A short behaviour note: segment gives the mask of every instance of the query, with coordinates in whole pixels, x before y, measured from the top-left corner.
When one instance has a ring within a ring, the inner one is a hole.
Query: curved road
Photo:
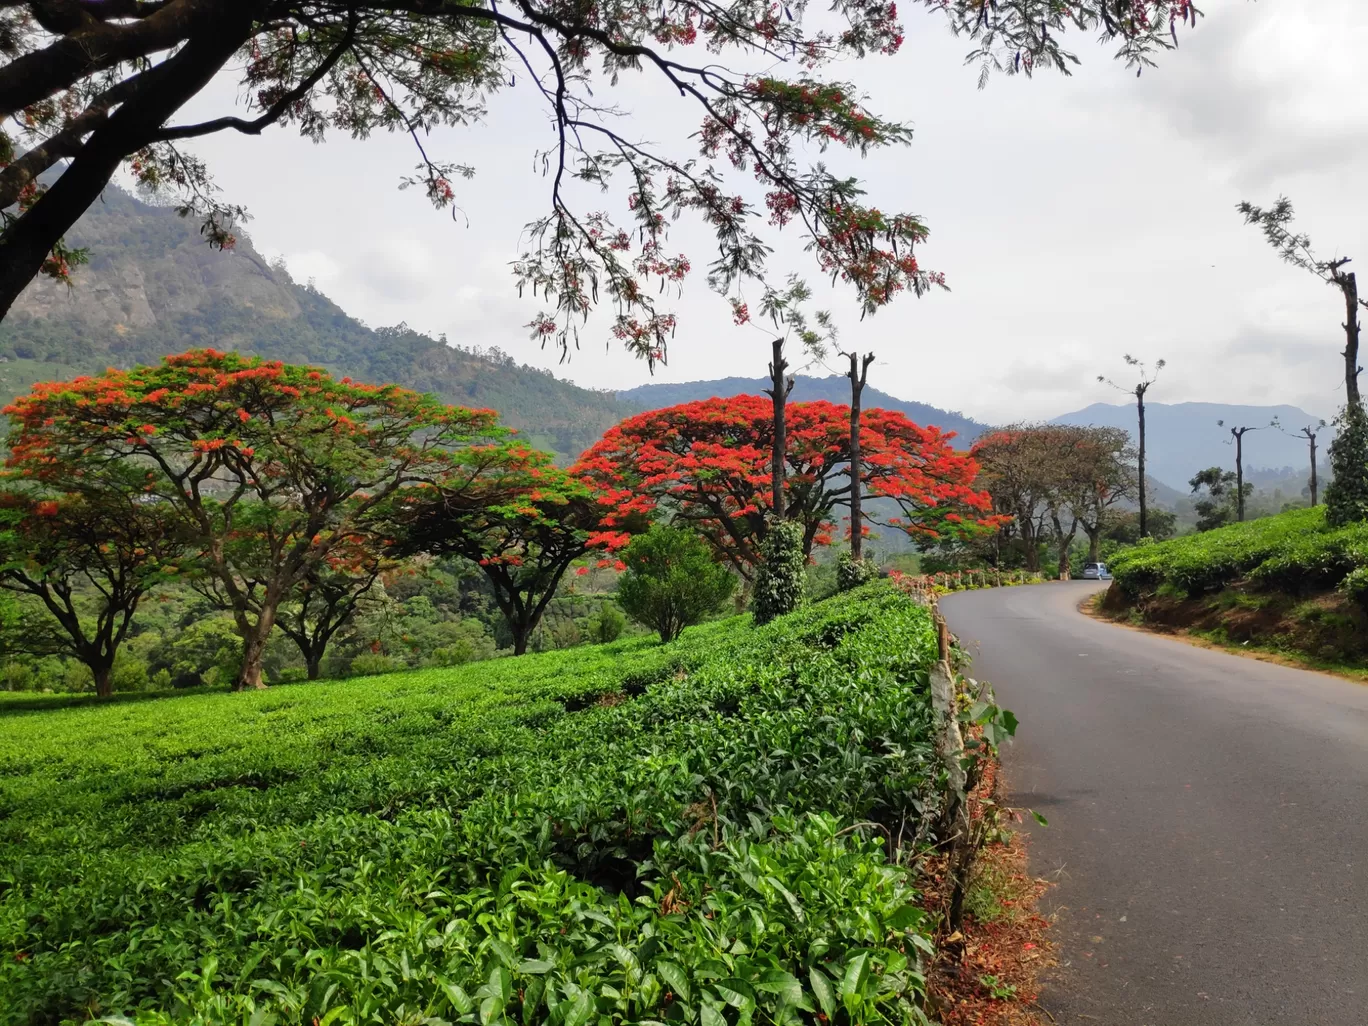
[[[1001,702],[1022,720],[1017,741],[1003,752],[1014,805],[1035,808],[1050,820],[1046,829],[1031,824],[1031,869],[1059,884],[1044,899],[1047,914],[1056,911],[1059,967],[1044,987],[1041,1002],[1059,1024],[1116,1026],[1361,1026],[1368,1023],[1368,686],[1210,650],[1087,618],[1075,608],[1098,584],[1074,582],[961,593],[941,601],[951,628],[974,655],[974,676],[992,681]]]

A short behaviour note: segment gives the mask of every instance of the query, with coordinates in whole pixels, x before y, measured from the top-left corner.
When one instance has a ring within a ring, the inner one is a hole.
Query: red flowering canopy
[[[608,430],[603,439],[583,455],[574,470],[620,496],[624,509],[663,508],[695,526],[733,566],[746,575],[757,562],[769,512],[770,450],[773,434],[773,406],[769,398],[740,396],[684,404],[637,415]],[[865,511],[866,520],[929,538],[994,526],[989,495],[972,487],[978,470],[975,460],[949,446],[953,434],[914,424],[898,412],[870,409],[861,414],[862,481],[867,495],[892,501],[901,515],[878,519],[878,508],[890,503],[872,503]],[[850,505],[849,407],[822,401],[788,405],[786,515],[802,522],[805,553],[815,545],[829,544],[838,508]]]
[[[148,501],[165,503],[193,535],[206,577],[231,609],[245,642],[241,686],[259,686],[261,653],[280,602],[339,549],[370,533],[369,520],[382,503],[411,484],[443,478],[456,466],[459,449],[500,433],[494,412],[446,406],[431,397],[399,388],[333,380],[325,371],[205,349],[168,357],[160,364],[37,386],[4,410],[10,417],[10,474],[65,490],[91,492],[112,487],[109,468],[139,472]]]

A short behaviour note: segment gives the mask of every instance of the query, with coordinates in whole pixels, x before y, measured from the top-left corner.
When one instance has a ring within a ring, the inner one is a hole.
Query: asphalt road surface
[[[966,592],[941,600],[950,627],[975,656],[972,675],[994,682],[1000,702],[1020,717],[1019,737],[1003,754],[1014,805],[1037,809],[1050,826],[1031,826],[1031,870],[1058,883],[1044,899],[1046,912],[1059,913],[1054,935],[1061,964],[1042,989],[1041,1004],[1060,1024],[1118,1026],[1365,1026],[1368,1022],[1368,686],[1214,651],[1085,617],[1076,606],[1099,585],[1077,582]]]

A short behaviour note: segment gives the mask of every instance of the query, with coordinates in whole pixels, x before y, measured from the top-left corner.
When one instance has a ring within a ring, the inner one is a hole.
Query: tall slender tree
[[[1240,203],[1236,209],[1245,217],[1245,223],[1258,226],[1283,260],[1313,275],[1338,290],[1344,303],[1345,317],[1342,327],[1345,333],[1345,347],[1342,351],[1346,402],[1349,407],[1359,407],[1362,402],[1358,379],[1362,369],[1359,364],[1360,328],[1359,308],[1368,308],[1368,299],[1360,298],[1355,273],[1346,269],[1351,259],[1343,256],[1327,260],[1316,255],[1307,234],[1294,232],[1291,227],[1294,215],[1292,203],[1284,196],[1279,198],[1271,208],[1264,209],[1247,202]]]
[[[1136,400],[1138,423],[1138,442],[1137,446],[1139,525],[1140,537],[1148,537],[1148,512],[1146,466],[1146,435],[1145,396],[1167,363],[1162,358],[1156,362],[1152,373],[1147,372],[1146,364],[1129,354],[1125,354],[1124,359],[1127,365],[1138,369],[1139,379],[1133,387],[1120,385],[1100,374],[1097,380],[1134,396]]]
[[[1318,505],[1319,487],[1317,457],[1317,442],[1319,431],[1326,426],[1326,421],[1322,419],[1318,421],[1316,425],[1307,425],[1295,432],[1287,432],[1281,425],[1276,417],[1271,425],[1291,437],[1301,436],[1308,440],[1310,472],[1308,484],[1311,506]]]
[[[1243,437],[1250,431],[1259,430],[1258,427],[1239,426],[1241,427],[1230,426],[1229,430],[1235,447],[1236,457],[1236,485],[1237,507],[1237,521],[1242,523],[1245,519],[1246,506],[1245,501],[1245,491],[1243,471]],[[1217,420],[1218,426],[1225,426],[1223,420]]]
[[[845,354],[849,361],[848,379],[851,383],[850,428],[849,448],[850,456],[850,476],[851,488],[849,500],[850,554],[852,561],[858,563],[862,558],[862,546],[864,530],[864,520],[862,508],[862,487],[863,467],[860,436],[861,422],[861,397],[867,381],[868,368],[875,358],[875,353],[867,353],[861,358],[855,351]]]

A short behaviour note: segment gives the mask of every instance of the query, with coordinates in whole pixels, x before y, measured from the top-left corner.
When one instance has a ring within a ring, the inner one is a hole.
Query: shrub
[[[753,598],[754,620],[758,626],[797,609],[803,600],[806,562],[802,548],[802,526],[796,520],[771,521],[768,533],[761,550],[761,561],[756,572]]]
[[[879,566],[871,559],[854,560],[848,552],[843,552],[837,559],[837,587],[839,591],[847,591],[869,582],[878,576]]]
[[[405,668],[406,664],[403,661],[382,653],[363,652],[355,656],[350,662],[350,674],[358,676],[366,676],[391,673]]]
[[[1325,491],[1326,521],[1333,527],[1368,521],[1368,414],[1361,405],[1346,406],[1336,421],[1337,433],[1328,450],[1333,477]]]
[[[621,635],[625,627],[626,620],[622,612],[614,603],[605,602],[596,615],[589,620],[589,635],[592,641],[599,644],[606,644],[617,640]]]
[[[659,633],[662,642],[669,642],[678,637],[685,627],[695,624],[721,608],[734,591],[736,580],[730,571],[715,562],[709,549],[692,532],[658,524],[631,542],[621,557],[627,568],[618,585],[617,602],[629,617]]]

